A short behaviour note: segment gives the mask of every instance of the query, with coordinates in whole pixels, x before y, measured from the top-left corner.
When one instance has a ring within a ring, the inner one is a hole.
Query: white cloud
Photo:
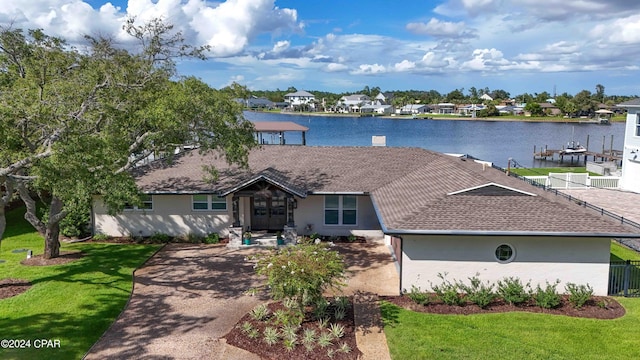
[[[502,52],[493,48],[491,49],[477,49],[473,51],[472,55],[473,59],[467,61],[462,64],[462,67],[469,70],[480,71],[485,71],[496,70],[499,66],[504,65],[508,65],[509,63],[503,56]]]
[[[410,23],[406,25],[406,29],[411,32],[416,34],[427,35],[435,37],[451,37],[470,36],[471,32],[466,27],[465,22],[453,22],[441,21],[433,17],[428,23]]]
[[[338,63],[328,63],[324,68],[325,71],[328,72],[339,72],[344,71],[348,69],[348,66]]]
[[[274,53],[278,53],[282,52],[286,50],[290,47],[290,41],[278,41],[274,46],[272,50]]]
[[[640,44],[640,15],[634,15],[626,18],[618,19],[610,23],[598,24],[594,28],[590,33],[591,37],[598,39],[603,43],[616,44]]]
[[[412,61],[404,60],[403,61],[394,65],[394,69],[399,72],[408,71],[413,69],[416,67],[416,63]]]
[[[279,34],[301,32],[305,24],[298,21],[296,10],[276,7],[274,0],[229,0],[218,4],[204,0],[129,0],[125,9],[117,8],[108,3],[97,10],[81,0],[30,0],[28,1],[4,1],[0,10],[0,22],[13,24],[17,28],[43,28],[48,34],[63,37],[70,41],[80,41],[85,34],[110,36],[114,35],[120,41],[131,40],[124,35],[121,28],[125,19],[129,16],[135,16],[140,23],[159,17],[174,25],[176,29],[182,31],[190,44],[208,44],[212,46],[212,56],[229,56],[237,54],[245,50],[256,36],[263,33]]]
[[[386,72],[386,68],[382,65],[376,64],[363,64],[359,66],[357,70],[353,71],[352,74],[379,74],[384,73]]]

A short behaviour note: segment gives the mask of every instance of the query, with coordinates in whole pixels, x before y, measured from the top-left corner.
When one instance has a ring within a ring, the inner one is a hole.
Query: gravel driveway
[[[144,267],[136,271],[133,295],[125,310],[112,326],[88,352],[84,359],[259,359],[256,355],[226,344],[221,337],[228,333],[241,317],[261,302],[267,300],[244,295],[244,291],[258,285],[252,264],[243,259],[261,250],[257,248],[243,249],[231,249],[221,246],[178,244],[169,244],[148,261]],[[337,246],[344,255],[351,275],[344,293],[351,294],[360,291],[385,295],[398,294],[398,276],[387,247],[381,244],[342,244]],[[366,337],[362,347],[370,347],[371,356],[367,356],[367,349],[361,349],[365,354],[365,358],[386,358],[375,352],[382,351],[388,357],[384,335],[379,329],[378,338],[375,333]],[[381,341],[384,346],[381,351],[373,345],[380,346]]]
[[[252,265],[243,259],[257,250],[253,249],[232,250],[222,246],[213,246],[178,244],[169,244],[158,253],[144,267],[136,271],[135,286],[132,298],[126,309],[113,325],[93,347],[84,358],[89,359],[258,359],[255,355],[227,345],[219,338],[225,335],[240,318],[260,302],[259,298],[247,296],[242,293],[257,284],[255,278]]]

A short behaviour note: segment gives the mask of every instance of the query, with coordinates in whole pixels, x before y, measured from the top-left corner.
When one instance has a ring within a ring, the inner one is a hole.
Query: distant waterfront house
[[[289,93],[284,96],[284,101],[289,104],[289,107],[292,108],[303,106],[307,106],[314,110],[315,106],[315,96],[307,91],[297,91],[293,93]]]
[[[391,105],[394,97],[393,93],[389,92],[381,92],[373,99],[381,105]]]
[[[640,104],[640,98],[636,98],[619,104],[618,107],[627,109],[627,114],[622,165],[622,177],[620,181],[620,187],[626,190],[640,193]]]
[[[234,99],[245,107],[252,109],[265,109],[269,110],[275,107],[275,103],[265,98],[260,98],[253,96],[247,99]]]
[[[430,112],[431,108],[427,105],[421,104],[408,104],[398,109],[396,109],[396,113],[402,115],[409,115],[422,114]]]
[[[460,106],[458,110],[460,115],[465,116],[470,116],[475,117],[477,114],[477,112],[486,108],[487,107],[481,104],[470,104],[468,105]]]
[[[485,93],[481,97],[480,95],[480,100],[487,101],[492,101],[494,100],[490,95]]]
[[[348,112],[360,112],[361,107],[367,105],[372,104],[369,96],[361,94],[355,94],[353,95],[342,96],[339,100],[339,104]]]
[[[481,279],[494,282],[508,276],[517,277],[534,285],[561,279],[560,290],[568,282],[591,285],[597,295],[607,295],[610,245],[611,238],[635,237],[639,235],[597,213],[505,174],[485,163],[415,148],[377,147],[320,147],[271,145],[251,151],[247,169],[229,166],[222,156],[201,154],[196,150],[177,154],[171,163],[158,161],[135,171],[137,185],[147,195],[145,207],[129,209],[118,215],[110,215],[98,197],[93,204],[92,221],[94,232],[115,236],[148,236],[158,232],[173,235],[218,233],[224,236],[236,236],[247,230],[281,231],[292,236],[316,233],[328,236],[359,235],[382,238],[393,248],[397,260],[401,285],[398,291],[416,286],[426,289],[430,288],[430,282],[439,283],[438,274],[447,273],[448,279],[464,280],[477,274]],[[204,165],[216,167],[219,174],[217,182],[206,181]]]
[[[451,103],[438,103],[436,107],[438,115],[439,114],[454,114],[455,112],[455,104]]]
[[[393,112],[393,106],[391,105],[363,105],[360,110],[362,114],[366,114],[387,115],[391,115]]]
[[[544,102],[539,104],[545,113],[545,114],[553,116],[557,116],[562,114],[562,112],[555,104],[546,102]]]

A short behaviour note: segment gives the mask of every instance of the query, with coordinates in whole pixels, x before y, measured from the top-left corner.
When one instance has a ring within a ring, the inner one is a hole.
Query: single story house
[[[295,234],[347,235],[352,234],[383,238],[392,248],[399,266],[400,289],[410,289],[412,285],[430,290],[430,283],[441,283],[438,274],[447,274],[449,280],[465,280],[479,273],[481,279],[495,282],[507,276],[514,276],[533,285],[560,280],[559,291],[568,282],[591,285],[598,296],[607,294],[611,238],[640,236],[631,230],[591,210],[503,173],[487,163],[416,148],[382,147],[319,147],[275,145],[261,147],[249,153],[249,169],[228,165],[220,156],[201,154],[196,150],[179,153],[170,164],[163,160],[138,168],[135,173],[139,187],[147,196],[144,205],[111,216],[98,197],[94,201],[92,215],[94,232],[114,236],[138,235],[147,236],[157,232],[175,235],[193,233],[205,234],[215,232],[225,236],[248,230],[284,231]],[[219,175],[216,182],[207,181],[204,167],[217,167]]]
[[[391,105],[375,105],[371,104],[369,105],[365,105],[361,107],[360,112],[364,114],[370,114],[387,115],[391,115],[393,111],[393,106]]]
[[[408,104],[398,109],[396,109],[396,113],[402,115],[408,115],[423,114],[427,113],[431,111],[431,109],[428,105],[420,104]]]

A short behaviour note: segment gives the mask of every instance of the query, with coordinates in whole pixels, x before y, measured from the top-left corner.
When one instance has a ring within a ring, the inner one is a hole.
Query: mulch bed
[[[322,348],[317,343],[312,351],[307,351],[302,342],[302,335],[305,329],[313,329],[318,335],[321,330],[317,321],[313,320],[309,314],[304,320],[301,327],[298,331],[298,341],[296,347],[292,350],[287,350],[284,346],[282,340],[271,346],[265,343],[262,336],[265,327],[269,326],[276,327],[268,321],[257,321],[252,318],[250,314],[246,314],[229,333],[224,336],[228,344],[247,350],[259,356],[264,359],[306,359],[310,360],[319,359],[329,359],[327,353],[329,348],[338,349],[339,344],[346,343],[352,350],[348,353],[344,353],[339,351],[335,351],[331,358],[341,360],[347,360],[356,359],[362,356],[362,352],[358,350],[356,342],[356,328],[354,322],[353,306],[349,306],[344,319],[340,321],[332,320],[331,323],[336,323],[344,326],[345,332],[344,336],[337,341],[333,340],[333,346]],[[245,334],[240,327],[244,322],[250,322],[254,328],[259,329],[259,336],[253,340]],[[273,312],[284,307],[280,302],[269,304],[269,309]],[[323,333],[329,330],[324,328]]]
[[[625,314],[625,310],[615,299],[608,297],[601,297],[595,296],[590,300],[580,309],[576,309],[568,300],[568,296],[563,296],[561,304],[557,307],[552,309],[544,309],[535,305],[532,301],[519,305],[510,305],[502,300],[497,300],[484,309],[474,304],[468,303],[462,306],[457,306],[447,305],[439,301],[433,301],[427,305],[418,305],[407,296],[381,296],[380,299],[394,304],[405,309],[418,312],[438,314],[443,314],[466,315],[491,313],[518,312],[527,312],[569,316],[574,317],[601,319],[613,319],[621,317]]]
[[[72,252],[61,252],[59,257],[54,258],[50,259],[46,259],[41,255],[37,255],[30,257],[32,258],[22,260],[21,263],[22,265],[33,266],[44,266],[65,264],[79,259],[85,256],[84,252],[77,251]]]
[[[11,297],[16,296],[28,290],[32,285],[28,280],[11,278],[10,278],[0,280],[0,299],[3,299]]]

